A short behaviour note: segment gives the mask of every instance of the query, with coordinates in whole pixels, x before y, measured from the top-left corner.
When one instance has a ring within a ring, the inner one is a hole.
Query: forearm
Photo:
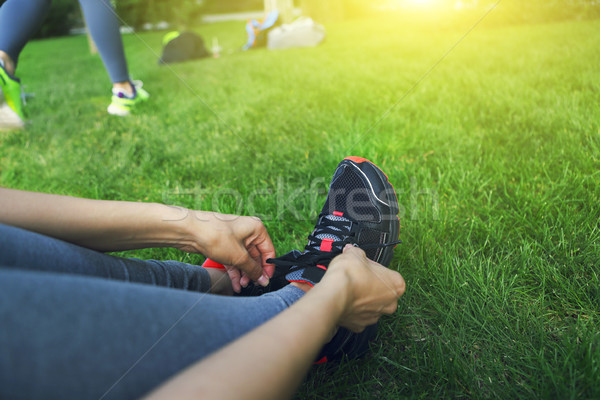
[[[150,247],[166,247],[184,244],[187,236],[187,221],[190,217],[189,210],[152,203],[139,203],[135,202],[94,200],[0,188],[0,223],[16,226],[83,246],[103,251],[114,251]]]
[[[151,394],[147,399],[239,399],[242,392],[245,399],[279,399],[291,397],[312,364],[320,349],[329,338],[343,312],[347,283],[341,280],[327,285],[317,285],[291,307],[261,326],[205,359],[190,367]]]

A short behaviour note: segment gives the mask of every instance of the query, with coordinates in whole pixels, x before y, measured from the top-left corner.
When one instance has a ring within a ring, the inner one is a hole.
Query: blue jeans
[[[304,291],[292,286],[259,297],[247,298],[214,295],[206,293],[210,286],[210,278],[203,268],[179,262],[129,259],[111,256],[21,229],[0,224],[0,399],[125,399],[138,398],[181,370],[255,328],[288,307],[303,295]],[[223,380],[233,379],[223,370]]]
[[[113,83],[129,81],[129,77],[118,20],[110,0],[80,0],[80,4],[91,35],[97,47],[107,71]],[[7,0],[0,8],[0,49],[10,55],[16,66],[21,51],[29,40],[40,28],[52,2],[51,0]]]

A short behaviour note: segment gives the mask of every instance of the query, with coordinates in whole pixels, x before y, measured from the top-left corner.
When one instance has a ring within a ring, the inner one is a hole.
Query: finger
[[[257,247],[253,244],[249,246],[247,246],[247,250],[250,255],[253,259],[259,263],[260,263],[261,259],[261,255],[260,252]]]
[[[350,244],[346,244],[346,245],[343,250],[343,253],[349,255],[362,259],[367,259],[364,250],[361,249]]]
[[[370,315],[363,320],[361,322],[365,324],[365,326],[368,326],[373,325],[377,323],[381,317],[382,314],[381,313],[378,313]]]
[[[369,264],[371,272],[375,274],[380,281],[395,295],[396,299],[400,298],[404,293],[406,288],[406,284],[401,274],[394,270],[388,268],[376,262],[369,259],[365,259]]]
[[[359,333],[363,331],[366,327],[375,324],[379,320],[382,314],[378,312],[364,312],[356,315],[351,320],[341,325],[353,332]]]
[[[275,265],[265,262],[269,258],[274,258],[276,253],[273,253],[273,257],[269,257],[265,258],[260,252],[256,246],[253,246],[249,251],[251,255],[259,265],[261,265],[263,270],[270,279],[273,275],[275,270]]]
[[[276,268],[274,264],[263,263],[263,269],[269,278],[272,278],[274,274]]]
[[[400,297],[405,293],[406,287],[406,283],[404,279],[400,273],[398,273],[396,281],[396,290],[398,297]]]
[[[232,284],[232,287],[235,293],[240,293],[241,289],[240,280],[240,272],[237,268],[229,266],[226,266],[226,269]]]
[[[382,313],[387,314],[392,314],[397,311],[398,305],[397,300],[389,304],[381,310]]]
[[[351,332],[356,333],[360,333],[364,331],[366,327],[366,325],[361,325],[363,324],[357,325],[359,324],[354,324],[352,325],[347,327]]]
[[[259,250],[255,245],[252,245],[248,250],[248,251],[251,256],[256,262],[257,263],[262,266],[264,273],[270,278],[272,277],[274,273],[275,267],[273,264],[269,264],[263,263],[262,255]]]
[[[371,266],[376,267],[371,269],[382,281],[386,282],[388,287],[394,292],[396,298],[400,298],[404,293],[406,289],[406,284],[401,274],[396,271],[389,269],[371,261]]]
[[[262,267],[266,270],[270,272],[269,276],[272,276],[274,269],[274,265],[267,263],[267,259],[276,257],[275,249],[271,239],[263,225],[264,232],[258,239],[255,243],[257,249],[260,254]]]
[[[275,258],[275,254],[273,251],[272,256],[266,257],[261,253],[258,258],[257,262],[261,265],[264,272],[269,278],[273,277],[275,270],[275,265],[267,262],[266,260],[270,258]]]
[[[253,259],[245,248],[241,249],[242,255],[237,259],[236,266],[248,275],[249,278],[257,282],[263,286],[267,286],[269,282],[269,279],[263,271],[260,265]]]
[[[251,279],[246,275],[248,274],[242,273],[242,275],[240,281],[240,285],[245,288],[245,286],[246,288],[251,281]]]

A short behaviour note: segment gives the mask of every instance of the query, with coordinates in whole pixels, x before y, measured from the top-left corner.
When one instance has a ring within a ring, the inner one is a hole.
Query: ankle
[[[231,281],[226,271],[221,269],[213,268],[206,268],[211,280],[210,294],[229,295],[233,295],[233,289]]]
[[[14,76],[15,72],[15,67],[14,62],[10,56],[5,52],[1,50],[0,51],[0,58],[1,62],[0,64],[2,64],[6,72],[13,76]]]
[[[113,83],[113,89],[121,90],[129,97],[133,96],[134,94],[134,89],[132,85],[129,81],[124,81],[126,82],[121,82]]]

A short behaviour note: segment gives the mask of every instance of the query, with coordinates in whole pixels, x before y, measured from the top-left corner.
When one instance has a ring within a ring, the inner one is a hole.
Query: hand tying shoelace
[[[304,252],[295,250],[277,258],[266,260],[268,262],[276,265],[276,275],[285,275],[285,279],[289,282],[300,282],[307,283],[312,286],[320,281],[332,259],[341,253],[346,244],[351,244],[364,250],[391,246],[401,243],[401,241],[395,241],[387,243],[374,243],[358,245],[356,239],[360,224],[347,218],[340,212],[334,212],[334,214],[320,215],[319,220],[312,234],[307,237],[309,241]]]
[[[267,287],[251,284],[242,289],[238,296],[256,296],[275,291],[293,282],[312,286],[321,281],[332,259],[343,252],[344,247],[348,244],[361,248],[369,259],[387,267],[391,263],[393,255],[393,246],[401,242],[398,238],[400,228],[398,200],[394,190],[385,173],[369,160],[359,157],[347,157],[337,166],[330,184],[327,198],[314,228],[303,251],[294,250],[280,257],[268,259],[267,262],[276,266],[275,272]],[[377,331],[377,324],[368,326],[362,333],[354,333],[345,328],[340,328],[331,340],[325,345],[316,359],[316,363],[346,358],[359,358],[369,350],[369,342],[375,338]],[[211,267],[220,265],[208,260],[204,266]]]

